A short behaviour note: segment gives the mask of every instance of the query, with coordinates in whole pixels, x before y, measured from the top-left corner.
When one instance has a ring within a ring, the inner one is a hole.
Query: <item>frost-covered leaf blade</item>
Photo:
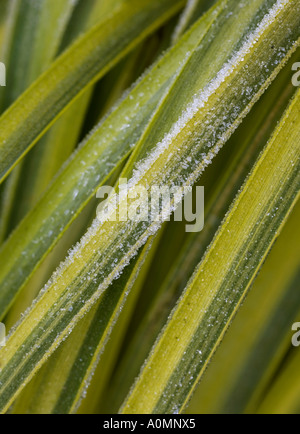
[[[256,413],[267,388],[278,371],[291,347],[291,325],[298,320],[298,315],[300,311],[300,295],[297,289],[297,281],[299,282],[300,248],[298,229],[300,214],[300,202],[298,201],[275,245],[255,282],[251,291],[244,304],[239,311],[222,343],[217,351],[213,362],[208,368],[188,408],[188,412],[204,413],[233,414]],[[282,261],[282,252],[285,252],[286,260]]]
[[[217,16],[205,35],[201,34],[199,46],[188,52],[177,73],[177,78],[161,93],[158,107],[147,126],[122,176],[129,179],[130,195],[141,186],[147,187],[160,184],[187,186],[193,185],[202,172],[240,123],[295,49],[299,41],[299,11],[300,5],[296,0],[286,1],[274,1],[256,0],[245,5],[229,0],[220,3],[217,9]],[[31,309],[12,333],[0,355],[3,368],[0,377],[0,403],[2,410],[6,409],[22,389],[78,322],[105,292],[111,283],[117,279],[150,236],[155,234],[161,226],[161,222],[107,221],[95,220],[91,228],[54,275]],[[163,220],[169,217],[170,209],[158,209]],[[152,408],[154,395],[148,395],[147,408]],[[286,186],[283,177],[281,186],[273,185],[277,191]],[[178,325],[187,335],[193,322],[189,327]],[[285,176],[293,174],[296,168],[289,167]],[[276,163],[278,168],[287,161],[280,160]],[[144,406],[144,399],[140,399],[138,405]],[[74,197],[70,194],[69,203],[74,202]],[[282,206],[290,206],[287,199]],[[294,191],[289,192],[291,200]],[[65,177],[67,182],[75,182]],[[80,160],[77,167],[83,166]],[[274,234],[267,234],[271,239]],[[261,182],[259,176],[256,184]]]
[[[143,364],[175,305],[206,251],[231,204],[246,178],[257,157],[264,147],[296,91],[291,85],[290,80],[291,67],[298,55],[298,50],[256,106],[230,140],[226,146],[216,158],[213,165],[207,170],[201,180],[201,184],[205,186],[205,224],[202,232],[188,234],[169,271],[160,282],[150,282],[153,289],[151,296],[151,302],[147,302],[147,307],[139,326],[134,328],[130,343],[124,350],[116,371],[110,380],[110,385],[106,399],[103,404],[105,411],[118,411],[136,377],[137,377]],[[207,387],[203,393],[202,407],[205,403],[209,388],[213,403],[216,392],[220,395],[221,386],[218,390]],[[179,227],[175,226],[170,230],[169,238],[175,238]],[[218,386],[221,382],[219,374],[212,377]],[[229,364],[235,370],[233,361],[235,352]],[[221,362],[224,358],[224,352],[220,350]],[[229,164],[220,164],[226,157]],[[197,408],[195,403],[195,413],[200,411],[201,405]],[[211,180],[213,176],[214,180],[211,188]],[[228,374],[223,380],[228,380]],[[166,256],[164,252],[160,256]],[[252,381],[251,386],[255,387]],[[171,256],[171,252],[166,255]]]
[[[124,404],[122,413],[171,413],[183,411],[196,385],[200,379],[240,305],[281,230],[290,212],[299,198],[300,182],[299,162],[300,148],[300,91],[298,91],[276,131],[260,157],[202,261],[196,273],[184,292],[169,321],[153,349],[135,385]]]
[[[199,23],[197,27],[183,38],[181,42],[163,57],[139,83],[135,86],[127,97],[120,102],[112,114],[101,123],[76,153],[34,210],[27,216],[0,251],[0,260],[3,265],[0,270],[0,317],[4,316],[17,293],[24,287],[30,276],[70,224],[100,187],[124,162],[140,138],[151,119],[161,100],[176,79],[178,69],[180,70],[186,59],[186,52],[197,48],[210,25],[216,17],[217,12],[213,11]],[[16,268],[20,270],[20,275],[15,273]]]
[[[54,354],[20,396],[14,408],[14,413],[29,414],[59,414],[74,413],[86,393],[86,389],[89,384],[100,359],[111,336],[112,330],[117,324],[119,328],[119,315],[124,316],[124,310],[128,309],[128,303],[134,303],[138,295],[149,264],[148,257],[154,254],[150,252],[153,239],[149,241],[118,281],[113,284],[105,294],[80,322],[70,336]],[[98,382],[97,393],[100,393],[100,386]],[[50,394],[48,385],[52,385]],[[136,281],[139,276],[139,281],[137,286]],[[124,321],[121,326],[125,326]]]

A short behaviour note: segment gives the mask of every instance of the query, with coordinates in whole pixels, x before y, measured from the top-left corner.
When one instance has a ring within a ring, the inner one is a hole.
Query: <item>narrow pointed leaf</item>
[[[188,53],[186,59],[177,72],[177,79],[163,96],[158,110],[152,118],[122,175],[130,180],[130,189],[128,197],[119,197],[121,201],[128,199],[130,204],[135,203],[130,197],[138,188],[165,184],[170,185],[189,186],[193,184],[246,115],[297,46],[299,38],[299,4],[296,0],[286,1],[272,1],[256,0],[246,5],[230,0],[219,5],[218,15],[200,44],[199,49]],[[46,286],[28,313],[12,333],[5,348],[0,352],[2,371],[0,375],[0,404],[2,411],[6,410],[27,383],[79,321],[105,292],[111,283],[117,279],[150,236],[156,234],[162,222],[108,221],[96,220],[85,236]],[[289,178],[288,186],[279,177],[273,186],[277,191],[291,186],[286,201],[280,205],[284,208],[273,221],[279,231],[283,216],[294,199],[294,179]],[[286,168],[285,153],[279,153],[278,169]],[[158,208],[162,221],[170,216],[170,209]],[[287,167],[286,177],[296,175],[298,167]],[[180,322],[180,329],[188,333],[190,328]],[[149,397],[147,408],[151,407],[155,395]],[[295,130],[290,132],[289,141],[299,132]],[[174,210],[181,198],[177,197],[173,204]],[[295,144],[292,153],[298,152]],[[262,181],[258,176],[259,190]],[[144,406],[143,398],[138,405]],[[273,239],[274,233],[266,235]],[[163,375],[168,375],[168,368]]]
[[[86,88],[94,83],[107,72],[123,57],[171,16],[177,12],[184,3],[183,0],[131,0],[123,3],[104,23],[102,22],[91,30],[62,55],[57,60],[44,74],[39,80],[34,83],[0,119],[0,181],[3,181],[18,162],[31,148],[73,100],[78,97]],[[43,95],[42,100],[39,95]]]
[[[69,0],[58,1],[44,0],[39,1],[18,0],[11,2],[9,21],[10,28],[6,33],[5,53],[4,57],[8,78],[6,87],[0,89],[0,106],[1,110],[10,106],[31,83],[49,66],[55,55],[61,42],[64,31],[76,2]],[[17,213],[14,207],[15,201],[20,205],[23,201],[19,185],[21,176],[23,179],[22,167],[18,166],[4,185],[0,205],[0,242],[5,239]],[[36,196],[31,188],[30,199],[24,198],[27,204]],[[32,174],[32,167],[23,169]],[[44,185],[39,178],[39,186]],[[48,159],[48,171],[51,166]],[[20,183],[24,185],[24,178]]]
[[[173,35],[173,41],[176,41],[189,27],[195,23],[200,16],[216,3],[216,0],[188,0],[187,4],[184,10],[181,15],[180,19],[176,28]]]
[[[110,337],[112,330],[125,306],[128,297],[137,278],[141,271],[152,244],[151,239],[130,265],[122,276],[109,290],[80,322],[67,340],[56,352],[45,365],[38,375],[20,397],[14,412],[29,414],[61,414],[74,413],[85,394],[100,358]],[[135,298],[138,294],[141,285],[133,289]],[[49,394],[47,386],[51,384],[51,394]],[[76,346],[76,352],[72,351]],[[64,364],[64,370],[60,369]],[[141,272],[145,273],[146,269]]]
[[[136,377],[156,340],[170,313],[174,307],[206,251],[231,204],[246,178],[257,157],[264,147],[288,105],[295,91],[290,82],[290,76],[291,66],[297,57],[297,52],[291,60],[261,99],[255,109],[248,116],[229,142],[230,150],[228,164],[223,164],[218,173],[218,177],[213,183],[212,192],[207,179],[201,179],[201,184],[205,186],[205,224],[202,232],[188,234],[183,245],[169,271],[164,277],[160,285],[151,281],[151,302],[147,301],[147,309],[138,328],[133,324],[134,332],[129,345],[127,345],[122,354],[122,362],[119,362],[118,369],[112,376],[104,405],[106,410],[118,411]],[[216,159],[224,162],[224,152],[220,152]],[[214,378],[217,386],[220,382],[218,373]],[[214,176],[216,160],[210,169]],[[235,367],[232,359],[230,359],[230,366]],[[237,349],[241,344],[235,339]],[[225,355],[220,350],[222,361]],[[204,401],[208,393],[207,389],[204,395]],[[211,392],[212,400],[215,395]],[[176,233],[171,233],[174,238]],[[224,377],[228,380],[228,374]],[[228,151],[227,147],[223,151]],[[161,251],[161,256],[165,256]],[[159,286],[156,291],[155,286]]]
[[[279,414],[298,415],[300,411],[300,396],[299,369],[300,357],[299,348],[293,348],[289,356],[271,385],[261,405],[258,410],[258,414]],[[299,288],[300,275],[298,273],[298,278],[295,282],[295,288]],[[299,322],[300,313],[299,311],[296,323]]]
[[[217,352],[212,363],[208,368],[188,408],[188,412],[221,414],[232,414],[255,413],[268,387],[275,377],[286,356],[286,354],[291,347],[291,327],[293,322],[297,322],[300,309],[300,296],[297,286],[299,279],[300,251],[299,236],[297,232],[300,215],[300,202],[298,201],[284,228],[253,286],[249,295],[233,322],[229,331]],[[282,252],[285,252],[285,261],[282,260]]]
[[[6,239],[8,234],[12,232],[25,215],[33,208],[46,190],[54,176],[73,151],[78,142],[84,119],[94,88],[89,88],[78,100],[73,103],[63,115],[43,137],[25,158],[21,162],[13,173],[7,183],[2,208],[3,217],[0,224],[0,239]],[[108,14],[108,2],[112,11],[122,0],[98,0],[94,2],[84,2],[84,9],[85,13],[80,21],[76,16],[76,26],[72,25],[72,32],[67,33],[69,45],[84,31],[89,29],[98,22],[103,21]],[[48,39],[57,40],[56,44],[52,43],[56,49],[61,41],[60,32],[56,29],[55,24],[49,17],[48,8],[53,15],[52,5],[60,2],[56,0],[48,5],[42,15],[50,22],[55,38],[50,33],[39,35],[39,39],[45,40],[45,48],[40,41],[37,51],[37,58],[40,51],[48,51]],[[31,26],[26,25],[25,29],[29,30],[30,35],[35,41],[37,31],[32,35]],[[50,52],[53,56],[58,53],[53,48]],[[30,57],[33,62],[36,53],[34,51]],[[62,51],[68,42],[64,39]],[[40,20],[43,28],[45,20]],[[26,52],[23,46],[22,42],[21,51]],[[15,88],[10,80],[10,88]],[[61,16],[60,23],[61,28],[63,20]],[[47,60],[53,60],[48,54]],[[23,79],[22,84],[26,87],[26,83]],[[78,7],[81,11],[82,1]],[[31,3],[32,7],[36,9],[35,4]],[[28,11],[28,4],[24,9]],[[20,39],[25,39],[20,34]],[[70,25],[74,22],[72,18]]]
[[[0,317],[2,318],[8,310],[16,295],[24,286],[36,268],[90,199],[95,195],[97,190],[124,162],[140,138],[163,97],[175,80],[183,62],[188,50],[195,50],[202,40],[211,23],[216,17],[218,11],[212,11],[195,29],[185,36],[181,42],[161,59],[143,79],[138,83],[127,97],[119,103],[113,113],[104,120],[73,156],[68,164],[36,207],[23,221],[0,251],[0,261],[2,265],[0,271]],[[14,273],[17,268],[19,273]]]
[[[42,72],[49,66],[55,55],[61,42],[62,36],[73,9],[77,1],[67,0],[56,1],[46,0],[33,1],[27,0],[16,0],[11,2],[10,19],[10,23],[11,29],[8,33],[4,58],[7,70],[7,86],[0,90],[0,106],[1,110],[5,109],[11,105]]]
[[[300,152],[300,92],[298,92],[269,143],[263,152],[205,256],[152,351],[135,385],[124,404],[122,413],[170,413],[181,412],[185,407],[216,349],[219,345],[234,316],[295,204],[299,196],[300,184],[299,160]]]

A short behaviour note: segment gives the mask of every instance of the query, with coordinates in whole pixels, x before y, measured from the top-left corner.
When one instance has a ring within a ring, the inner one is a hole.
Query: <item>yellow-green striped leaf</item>
[[[200,22],[201,38],[195,46],[195,39],[184,61],[176,71],[177,76],[161,94],[158,109],[152,117],[122,175],[130,180],[129,196],[136,192],[136,188],[160,184],[187,186],[192,185],[245,116],[294,50],[299,42],[299,6],[297,1],[274,1],[256,0],[246,5],[230,0],[219,3],[214,16],[209,15],[209,27],[206,19]],[[140,223],[100,221],[96,220],[78,246],[73,250],[20,323],[13,331],[5,347],[0,354],[2,369],[0,376],[0,404],[2,411],[6,409],[41,366],[78,322],[106,291],[109,286],[120,274],[151,235],[155,234],[162,224],[150,221]],[[277,177],[272,187],[267,182],[273,174],[271,170],[267,170],[266,186],[277,191],[290,187],[285,201],[279,203],[280,212],[272,219],[267,219],[265,223],[274,222],[267,236],[267,245],[274,239],[273,229],[278,230],[294,199],[295,175],[297,167],[292,166],[281,180]],[[261,165],[269,168],[268,159],[276,166],[274,159],[277,147],[276,136],[272,143],[272,153],[268,146]],[[286,165],[286,152],[282,151],[276,164],[279,169]],[[242,233],[235,245],[228,241],[229,247],[241,246],[246,235]],[[143,95],[132,103],[140,113]],[[194,323],[188,327],[180,321],[177,326],[187,334]],[[170,209],[158,209],[161,218],[168,218]],[[132,400],[138,400],[141,407],[145,404],[145,395],[140,399],[131,398],[128,405],[131,409]],[[147,409],[152,406],[155,396],[148,394]],[[289,141],[300,132],[295,130],[290,132]],[[296,101],[287,115],[293,117]],[[189,307],[189,318],[198,314]],[[78,169],[87,162],[83,157],[79,162]],[[256,189],[261,180],[259,176],[253,183]],[[77,196],[83,184],[77,183]],[[298,149],[295,144],[290,151],[296,153]],[[239,218],[246,219],[245,212],[241,212]],[[167,376],[171,370],[165,369],[163,375]],[[61,186],[66,184],[60,183],[57,193],[61,192]],[[77,199],[71,195],[69,203]],[[259,206],[254,217],[262,210]],[[183,348],[176,343],[177,351]],[[265,206],[274,204],[263,202]],[[166,386],[163,381],[159,387]],[[174,363],[174,357],[168,363]],[[197,24],[192,30],[197,31]],[[155,380],[150,386],[155,387]],[[286,139],[285,132],[280,131]],[[262,259],[256,256],[257,262]],[[121,196],[120,200],[127,200]]]
[[[30,87],[25,93],[0,119],[0,181],[4,180],[16,164],[29,150],[73,100],[77,97],[89,86],[102,76],[124,56],[146,37],[180,9],[185,0],[127,0],[103,22],[93,28],[60,57],[43,76]]]
[[[297,285],[299,278],[300,247],[298,229],[300,214],[300,202],[298,201],[284,228],[253,286],[248,297],[238,313],[217,352],[212,363],[208,368],[188,408],[189,413],[229,414],[256,413],[268,387],[272,382],[288,351],[291,347],[292,324],[298,321],[300,309],[300,296]],[[276,407],[270,405],[270,411],[274,411]],[[282,260],[282,252],[285,252],[285,261]]]
[[[269,143],[261,155],[200,265],[194,277],[190,282],[150,355],[135,385],[124,404],[122,413],[174,413],[181,412],[187,404],[195,388],[224,335],[234,315],[245,296],[299,196],[300,182],[299,162],[300,150],[300,90],[294,99]]]
[[[117,412],[126,397],[131,386],[138,375],[143,364],[175,305],[206,251],[232,202],[245,180],[258,155],[262,151],[270,136],[288,105],[296,89],[291,85],[290,76],[291,67],[298,55],[297,51],[293,57],[256,106],[230,140],[227,146],[216,158],[213,165],[208,168],[201,180],[201,185],[205,185],[205,224],[203,230],[199,233],[187,234],[183,245],[173,261],[169,273],[165,274],[161,282],[150,280],[151,292],[151,300],[146,302],[146,309],[138,326],[133,325],[134,332],[130,342],[124,350],[116,372],[112,375],[104,404],[105,411]],[[209,389],[212,402],[217,402],[215,395],[220,396],[220,373],[211,376],[217,387],[208,387],[202,392],[203,400],[199,407],[194,406],[195,413],[199,412],[202,406],[207,409],[204,404],[208,402]],[[232,360],[237,356],[238,350],[234,353],[225,351],[232,356],[228,364],[236,371],[236,365]],[[166,253],[159,251],[162,257],[170,257],[173,247],[168,238],[170,251]],[[174,239],[178,234],[178,227],[174,225],[169,237]],[[232,339],[239,350],[242,344],[236,336]],[[225,357],[224,352],[220,348],[220,366]],[[252,326],[248,324],[244,327],[253,330]],[[249,381],[249,385],[256,387],[254,383]],[[224,377],[224,381],[228,379],[228,373]],[[224,391],[229,389],[223,386]],[[224,165],[224,160],[229,163]]]
[[[0,261],[3,265],[0,270],[0,317],[2,318],[8,310],[16,295],[25,285],[32,273],[84,206],[96,192],[98,187],[107,181],[109,177],[127,158],[145,130],[161,100],[176,79],[179,70],[188,50],[195,50],[200,43],[211,23],[216,17],[218,11],[213,11],[199,23],[199,25],[183,38],[181,42],[161,59],[143,79],[138,83],[127,97],[119,103],[114,112],[103,121],[92,135],[85,142],[57,178],[55,182],[36,207],[23,221],[0,251]],[[19,275],[15,273],[16,269],[20,270]]]

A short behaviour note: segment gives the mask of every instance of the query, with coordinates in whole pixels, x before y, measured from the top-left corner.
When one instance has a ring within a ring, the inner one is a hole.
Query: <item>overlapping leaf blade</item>
[[[288,57],[297,44],[299,23],[294,11],[297,6],[297,2],[271,2],[257,1],[250,4],[246,11],[230,0],[230,6],[235,13],[228,20],[228,10],[223,10],[198,51],[189,56],[177,81],[160,105],[160,109],[153,118],[124,174],[132,179],[132,186],[159,183],[187,185],[194,182],[201,172],[244,116],[280,68],[282,61]],[[7,346],[1,353],[4,368],[1,375],[2,387],[2,408],[6,408],[18,392],[72,328],[103,292],[159,225],[104,222],[101,226],[96,222],[82,242],[55,276],[53,280],[11,337]],[[199,64],[203,67],[202,74],[182,93],[183,83],[190,82],[187,77],[195,76],[195,71]],[[226,32],[232,36],[223,52],[216,53],[216,48]],[[287,47],[285,53],[277,50],[275,54],[269,50],[270,44]],[[239,93],[246,82],[250,90],[240,97]],[[226,119],[218,117],[226,105],[227,111]],[[178,163],[187,161],[191,163],[182,166]],[[215,128],[213,132],[210,127],[213,121]],[[127,250],[118,249],[122,244]],[[245,70],[249,74],[245,82]],[[139,166],[136,172],[136,164],[139,160]],[[197,97],[193,98],[196,91]]]
[[[205,413],[232,414],[255,413],[260,405],[266,390],[282,364],[291,345],[291,325],[298,320],[298,316],[300,309],[300,296],[297,287],[300,257],[299,237],[297,232],[300,210],[299,200],[253,286],[249,295],[236,317],[227,335],[224,339],[196,392],[188,408],[188,412]],[[285,252],[286,260],[282,262],[282,252]]]
[[[24,217],[35,205],[47,188],[54,176],[73,151],[78,142],[84,120],[94,88],[89,88],[66,112],[42,138],[26,157],[17,167],[7,182],[5,188],[4,199],[1,208],[2,215],[0,227],[0,238],[5,239]],[[45,42],[45,46],[40,43],[28,58],[30,58],[29,66],[40,58],[40,52],[48,52],[46,60],[50,61],[57,53],[57,48],[61,45],[60,52],[67,48],[82,32],[87,30],[100,21],[104,21],[108,14],[108,2],[110,7],[110,12],[117,8],[123,0],[77,2],[73,15],[65,32],[65,37],[62,43],[60,28],[64,28],[67,23],[65,17],[66,13],[62,14],[59,21],[59,27],[57,30],[55,18],[51,20],[52,15],[56,18],[54,13],[58,5],[63,2],[55,2],[46,2],[43,7],[36,8],[35,3],[22,4],[22,11],[18,14],[22,16],[31,9],[38,10],[43,19],[37,20],[40,24],[36,30],[32,33],[32,19],[29,21],[31,25],[23,25],[25,36],[21,33],[17,39],[21,41],[21,47],[17,51],[26,52],[25,46],[35,46],[27,41],[26,33],[32,38],[33,42],[37,39]],[[42,72],[47,64],[44,60],[39,71],[35,67],[35,72]],[[18,57],[13,68],[24,70],[23,66],[18,64]],[[14,83],[10,80],[10,88],[15,89]],[[22,84],[26,90],[26,81],[22,79]],[[28,86],[35,76],[31,74]],[[38,32],[39,27],[43,28],[43,32]],[[49,49],[49,40],[53,41]],[[52,32],[51,34],[48,29],[49,24]],[[84,7],[85,14],[81,14]],[[47,26],[43,23],[47,19]],[[46,29],[46,38],[44,26]]]
[[[151,248],[152,242],[151,239],[116,283],[111,286],[105,295],[80,322],[65,343],[60,347],[25,391],[20,397],[14,412],[35,414],[40,413],[47,414],[51,413],[64,414],[75,411],[85,393],[96,367],[110,337],[113,327],[117,322],[133,286],[142,269],[142,274],[146,273],[145,261]],[[131,302],[136,298],[141,287],[141,280],[138,286],[135,285],[133,298],[130,294]],[[51,393],[49,393],[47,385],[51,385]]]
[[[103,75],[124,56],[155,29],[180,9],[184,2],[183,0],[163,0],[159,1],[139,0],[131,0],[123,3],[105,22],[96,26],[84,36],[59,58],[47,72],[27,90],[24,95],[0,118],[0,178],[2,182],[17,163],[29,150],[73,100],[79,97],[86,87],[92,84]]]
[[[123,408],[123,413],[173,413],[183,410],[233,318],[291,211],[299,198],[300,182],[299,162],[300,148],[300,91],[297,94],[269,143],[262,154],[206,254],[155,346]]]
[[[158,283],[151,281],[151,302],[146,303],[147,307],[138,326],[134,323],[132,327],[134,331],[130,338],[130,343],[120,355],[121,361],[118,365],[117,371],[111,377],[106,399],[103,405],[106,411],[112,410],[117,411],[124,400],[130,388],[133,383],[167,319],[212,240],[234,198],[241,187],[257,157],[264,147],[286,108],[295,91],[290,81],[291,66],[297,58],[297,51],[291,60],[248,116],[227,145],[216,158],[213,165],[207,169],[200,183],[205,186],[205,194],[206,200],[204,229],[199,233],[188,234],[181,249],[177,254],[168,274],[164,276],[158,288]],[[224,165],[220,164],[224,159],[225,151],[229,153],[228,160],[230,164]],[[170,237],[177,237],[178,226],[173,227]],[[203,393],[203,401],[207,403],[209,385]],[[211,375],[218,386],[220,382],[218,379],[220,375]],[[212,399],[217,390],[210,387]],[[220,350],[220,359],[224,358],[222,350]],[[235,339],[237,347],[241,344]],[[235,367],[231,359],[230,366]],[[251,386],[256,387],[252,381]],[[226,374],[224,379],[229,379]],[[199,412],[200,406],[195,413]]]
[[[178,66],[185,59],[187,50],[194,50],[201,41],[207,29],[217,14],[215,10],[194,30],[184,38],[177,48],[172,50],[160,61],[153,68],[134,88],[126,99],[122,101],[111,115],[103,121],[92,136],[88,138],[81,148],[73,157],[35,209],[27,216],[12,236],[0,251],[0,259],[3,266],[0,271],[0,300],[1,318],[6,313],[15,296],[24,286],[32,273],[51,248],[97,190],[108,178],[125,160],[136,144],[150,120],[160,101],[176,78]],[[15,269],[20,269],[20,275],[16,275]]]
[[[299,414],[300,404],[300,390],[298,377],[299,365],[299,348],[294,348],[288,356],[285,362],[272,383],[261,405],[258,410],[258,414],[282,414],[295,415]],[[295,287],[299,288],[299,273],[295,282]],[[299,319],[299,314],[298,312],[297,323]]]
[[[0,90],[0,110],[2,111],[11,105],[42,72],[49,66],[55,55],[61,42],[64,31],[76,2],[65,0],[58,2],[53,2],[49,0],[43,0],[38,2],[17,0],[11,3],[7,20],[9,28],[5,33],[6,34],[3,59],[5,63],[9,80],[8,85]],[[18,186],[26,184],[24,173],[30,172],[34,167],[23,167],[19,165],[2,187],[3,191],[1,200],[0,215],[0,242],[5,239],[18,213],[16,208],[25,202],[27,207],[30,207],[31,202],[35,196],[33,189],[31,189],[29,197],[24,197]],[[43,185],[42,179],[39,179],[39,186]]]

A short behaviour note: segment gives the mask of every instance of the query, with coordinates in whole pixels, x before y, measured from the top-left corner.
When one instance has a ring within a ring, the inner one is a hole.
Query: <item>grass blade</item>
[[[7,183],[4,195],[7,201],[3,201],[2,208],[3,217],[0,226],[0,238],[5,239],[25,216],[36,204],[46,190],[54,176],[73,151],[78,142],[84,119],[93,92],[93,88],[86,91],[66,112],[42,138],[23,161],[18,166]],[[68,38],[63,41],[61,51],[84,31],[90,28],[99,21],[103,21],[108,14],[108,2],[112,11],[120,4],[121,0],[105,1],[99,0],[95,2],[78,2],[74,12],[76,20],[73,16],[69,25],[71,29],[66,31]],[[52,24],[51,28],[56,38],[60,34]],[[48,30],[46,44],[51,35]],[[81,14],[83,5],[85,13]],[[51,5],[47,5],[51,11],[52,0]],[[47,18],[49,14],[43,13]],[[54,56],[56,51],[52,51]],[[76,16],[80,13],[80,17]],[[41,50],[41,43],[39,49]]]
[[[299,366],[299,349],[297,348],[292,350],[289,356],[276,377],[258,411],[259,414],[299,414],[300,408],[300,387],[298,378]],[[295,284],[295,288],[299,288],[299,273],[298,278]],[[299,312],[298,314],[298,320],[299,318]]]
[[[16,0],[11,3],[10,16],[12,30],[8,34],[7,48],[4,58],[9,79],[8,85],[0,90],[0,104],[1,110],[5,109],[11,105],[24,91],[49,65],[53,59],[59,47],[66,26],[76,2],[69,0],[56,1],[46,0],[35,1],[25,0]]]
[[[175,41],[192,25],[196,22],[199,17],[203,14],[217,2],[214,0],[188,0],[187,4],[181,16],[177,26],[173,35],[173,41]]]
[[[200,43],[207,30],[217,15],[215,10],[181,41],[178,46],[166,54],[120,103],[111,115],[101,123],[92,136],[88,138],[71,160],[39,203],[37,207],[27,216],[0,251],[0,261],[2,265],[0,272],[0,315],[1,319],[6,314],[15,297],[25,285],[35,269],[90,199],[95,195],[97,190],[124,162],[140,138],[151,119],[162,98],[177,77],[178,64],[184,62],[187,50],[195,50]],[[20,270],[20,276],[15,273],[16,268]],[[64,184],[64,193],[60,188]],[[26,255],[21,252],[31,252]]]
[[[190,52],[171,88],[164,94],[157,110],[122,175],[130,180],[129,196],[141,186],[150,186],[160,184],[187,186],[192,185],[220,148],[236,128],[297,46],[299,38],[299,12],[300,4],[294,0],[273,2],[257,0],[245,6],[230,0],[221,4],[217,18],[203,39],[201,49]],[[6,409],[26,384],[78,322],[98,300],[113,281],[118,277],[150,236],[155,234],[162,224],[155,222],[111,222],[106,221],[95,221],[92,227],[51,280],[31,309],[10,336],[7,345],[0,354],[2,364],[0,398],[2,412]],[[285,178],[279,179],[269,188],[281,192],[286,186],[286,201],[278,204],[280,211],[272,221],[271,229],[279,230],[286,213],[295,199],[295,178],[299,167],[287,167]],[[273,168],[282,169],[286,162],[286,151],[278,152],[279,161],[273,161],[277,143],[274,139],[271,152],[268,147],[262,167],[272,160]],[[158,210],[162,219],[168,218],[170,211],[163,208]],[[292,143],[290,152],[297,154],[299,145]],[[287,140],[291,140],[300,132],[294,129]],[[287,50],[270,50],[271,45],[278,47],[285,46]],[[243,93],[246,70],[248,90]],[[267,233],[269,243],[273,239],[274,233]],[[227,43],[217,50],[224,38]],[[267,170],[268,177],[273,175],[272,170]],[[233,13],[228,19],[228,7]],[[288,115],[294,117],[292,107]],[[153,403],[153,395],[149,400],[148,405]],[[226,116],[219,116],[226,109]],[[81,160],[79,168],[86,162]],[[189,87],[184,86],[186,82],[190,83]],[[234,248],[230,240],[229,247]]]
[[[0,90],[0,105],[1,109],[9,107],[20,95],[49,65],[53,59],[61,42],[63,33],[76,2],[69,0],[58,1],[44,0],[40,1],[16,0],[11,3],[9,20],[10,30],[7,30],[6,44],[4,57],[10,84]],[[13,209],[15,202],[20,203],[21,192],[19,186],[22,174],[22,167],[18,166],[2,188],[0,227],[0,241],[4,240],[16,214]],[[31,188],[29,197],[24,198],[28,207],[35,196],[34,192]],[[35,167],[25,167],[25,171],[33,169],[33,174]],[[40,178],[38,184],[42,187],[43,183]],[[24,177],[20,183],[24,186]],[[20,195],[16,201],[16,194]],[[47,164],[51,167],[48,159]]]
[[[6,32],[7,24],[8,19],[7,19],[9,7],[9,0],[2,0],[0,3],[0,49],[1,57],[2,59],[3,51],[3,44],[5,37]]]
[[[291,325],[297,321],[297,317],[300,310],[300,295],[296,285],[299,266],[300,251],[299,236],[296,236],[300,213],[300,202],[298,201],[284,228],[253,286],[249,295],[233,322],[229,331],[217,352],[212,363],[208,368],[188,408],[188,412],[227,414],[255,413],[267,387],[273,380],[291,345]],[[282,251],[286,252],[286,261],[282,261]],[[257,307],[263,306],[263,310]]]
[[[231,210],[175,310],[165,329],[156,344],[122,410],[123,413],[175,413],[183,410],[228,327],[285,222],[299,195],[300,180],[299,171],[300,139],[300,91],[296,96],[270,142],[262,154]]]
[[[141,320],[134,318],[131,325],[132,335],[126,338],[131,342],[123,350],[117,371],[113,373],[104,403],[104,412],[113,410],[117,412],[139,372],[167,319],[206,251],[231,204],[242,185],[255,161],[267,142],[295,92],[295,88],[291,85],[290,78],[291,66],[297,57],[297,51],[291,60],[265,94],[260,100],[254,111],[250,113],[228,144],[216,158],[214,164],[207,169],[201,180],[201,185],[204,185],[206,202],[205,211],[205,225],[202,232],[189,234],[185,236],[181,247],[167,273],[168,268],[165,264],[162,268],[164,278],[157,282],[151,279],[152,274],[160,274],[155,270],[148,276],[151,298],[147,300],[144,290],[143,299],[139,301],[139,312]],[[174,239],[178,234],[178,225],[174,226],[169,235],[170,239]],[[170,252],[165,253],[160,250],[161,257],[171,256]],[[145,303],[146,311],[141,307]],[[171,246],[170,250],[178,251]],[[235,365],[231,359],[231,367]],[[219,376],[215,376],[217,384]]]
[[[145,261],[151,247],[152,241],[151,239],[126,270],[119,281],[112,285],[105,295],[80,322],[67,340],[54,354],[39,373],[20,398],[13,412],[17,413],[34,414],[61,414],[74,413],[86,391],[88,385],[111,334],[112,330],[124,308],[129,296],[131,304],[133,303],[141,288],[141,282],[132,289],[138,275],[146,273]],[[47,384],[51,384],[51,394],[48,393]],[[75,353],[71,350],[74,346],[78,349]]]
[[[110,18],[96,26],[61,56],[57,60],[50,69],[23,94],[19,99],[0,119],[0,181],[3,181],[18,162],[30,149],[72,101],[80,96],[84,89],[93,84],[108,71],[140,42],[180,9],[185,2],[182,0],[132,0],[124,2],[120,7]],[[39,98],[43,93],[43,100]]]

